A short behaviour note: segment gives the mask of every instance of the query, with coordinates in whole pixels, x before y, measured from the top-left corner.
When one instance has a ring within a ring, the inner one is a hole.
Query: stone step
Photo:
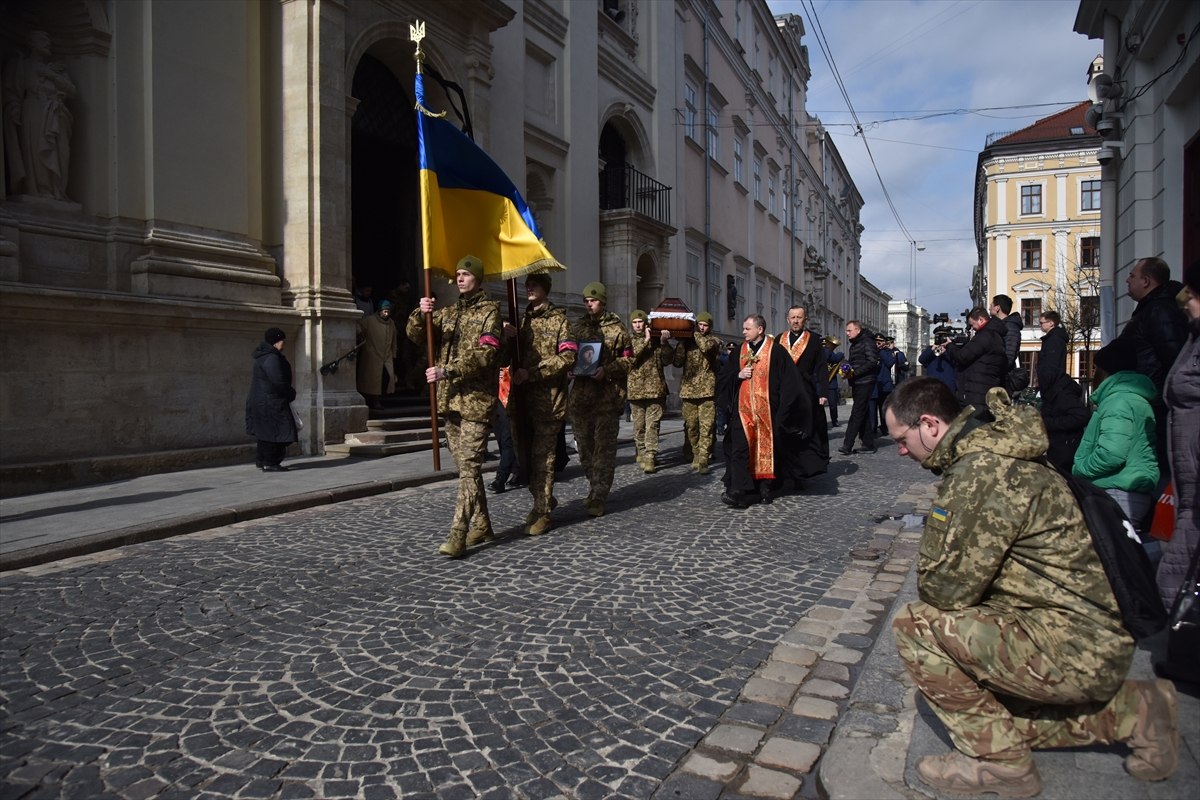
[[[422,441],[387,444],[352,444],[344,443],[340,444],[326,445],[325,450],[327,454],[332,454],[370,458],[381,458],[405,453],[420,452],[428,452],[430,448],[429,439]]]
[[[378,445],[383,444],[400,444],[414,442],[428,442],[430,438],[428,426],[421,428],[393,430],[371,428],[367,431],[346,434],[344,444]]]
[[[368,431],[382,431],[386,432],[405,431],[427,431],[431,428],[427,412],[424,416],[411,416],[382,419],[369,419],[367,425]]]

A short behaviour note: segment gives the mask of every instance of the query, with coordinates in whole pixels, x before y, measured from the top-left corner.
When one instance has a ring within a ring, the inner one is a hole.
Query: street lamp
[[[916,252],[925,250],[925,244],[914,240],[910,240],[911,250],[910,265],[909,302],[915,305],[915,270]]]

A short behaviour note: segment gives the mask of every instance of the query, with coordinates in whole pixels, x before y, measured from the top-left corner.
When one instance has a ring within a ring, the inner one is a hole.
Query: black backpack
[[[1118,605],[1123,625],[1135,639],[1141,640],[1157,634],[1167,625],[1167,613],[1159,594],[1153,568],[1137,533],[1117,502],[1103,490],[1087,480],[1055,468],[1047,462],[1048,466],[1064,478],[1080,506],[1084,519]]]

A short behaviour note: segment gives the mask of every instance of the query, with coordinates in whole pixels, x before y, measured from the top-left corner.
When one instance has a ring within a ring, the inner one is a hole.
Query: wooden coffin
[[[679,298],[665,298],[659,305],[648,313],[651,331],[655,332],[670,331],[672,338],[693,338],[695,322],[695,315]]]

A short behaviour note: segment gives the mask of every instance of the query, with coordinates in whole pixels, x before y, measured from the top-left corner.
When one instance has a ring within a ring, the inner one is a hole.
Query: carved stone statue
[[[19,53],[5,66],[3,92],[3,114],[5,155],[11,192],[67,200],[66,192],[70,154],[70,139],[73,119],[65,100],[75,96],[76,88],[61,63],[50,61],[50,38],[46,32],[32,31],[27,38],[28,55]]]

